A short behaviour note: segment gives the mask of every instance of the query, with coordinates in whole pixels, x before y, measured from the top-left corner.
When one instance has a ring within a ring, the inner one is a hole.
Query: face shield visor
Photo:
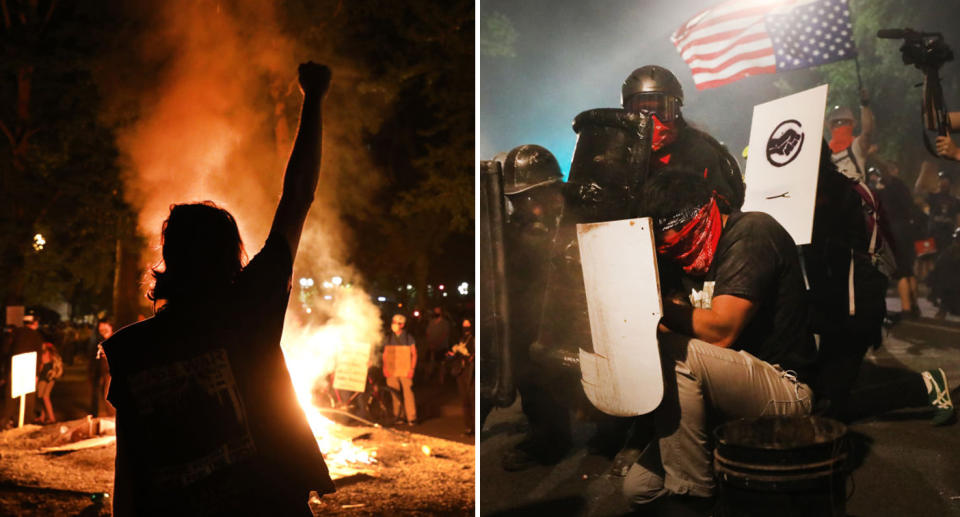
[[[659,120],[666,123],[672,122],[679,118],[680,114],[680,103],[676,97],[668,96],[661,93],[640,93],[632,96],[628,99],[625,108],[629,111],[636,113],[642,113],[648,116],[656,115]]]

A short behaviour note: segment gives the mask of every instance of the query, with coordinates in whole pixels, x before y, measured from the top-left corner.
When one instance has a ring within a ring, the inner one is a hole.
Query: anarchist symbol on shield
[[[782,167],[792,162],[800,153],[805,137],[801,123],[793,118],[782,122],[775,128],[768,139],[766,146],[766,155],[768,162],[777,167]]]

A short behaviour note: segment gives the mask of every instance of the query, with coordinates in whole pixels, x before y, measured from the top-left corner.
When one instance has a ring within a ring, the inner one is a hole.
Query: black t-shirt
[[[309,490],[330,493],[334,489],[317,444],[298,402],[279,345],[289,292],[292,261],[285,239],[272,234],[259,254],[247,265],[229,289],[200,303],[171,304],[153,318],[122,329],[103,344],[113,378],[107,398],[117,409],[117,473],[114,498],[115,514],[157,515],[194,514],[201,515],[254,512],[270,507],[272,501],[299,500],[305,509]]]
[[[741,333],[732,348],[746,351],[767,362],[780,365],[784,370],[795,370],[802,381],[809,376],[809,368],[816,358],[816,349],[808,325],[808,310],[801,270],[795,243],[786,230],[769,215],[759,212],[737,212],[729,216],[717,246],[713,262],[704,280],[715,282],[713,296],[732,295],[749,300],[757,306],[756,312]]]
[[[707,134],[684,124],[675,141],[651,155],[650,166],[651,175],[655,174],[667,167],[678,167],[691,170],[704,176],[718,195],[718,204],[722,213],[729,213],[734,210],[739,210],[743,203],[745,188],[737,162],[721,144]]]
[[[942,249],[949,245],[950,237],[952,232],[956,225],[956,216],[960,210],[960,200],[948,193],[944,192],[936,192],[928,195],[927,202],[930,208],[929,217],[930,231],[937,240],[936,245]]]

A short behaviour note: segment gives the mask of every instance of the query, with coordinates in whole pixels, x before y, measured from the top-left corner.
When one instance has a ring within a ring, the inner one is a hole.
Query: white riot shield
[[[579,354],[583,389],[592,404],[605,413],[616,416],[635,416],[648,413],[658,406],[663,394],[663,382],[657,335],[657,328],[662,312],[655,248],[650,218],[644,218],[576,225],[594,354],[580,348]]]
[[[745,175],[746,192],[742,211],[758,211],[768,213],[783,226],[799,246],[811,242],[826,99],[828,86],[822,85],[817,87],[754,107]]]

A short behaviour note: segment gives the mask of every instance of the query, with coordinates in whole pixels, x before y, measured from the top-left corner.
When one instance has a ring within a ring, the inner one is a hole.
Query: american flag
[[[753,75],[767,74],[809,67],[855,57],[848,0],[730,0],[699,13],[685,23],[671,35],[671,40],[691,70],[696,87],[700,90],[716,87]]]

